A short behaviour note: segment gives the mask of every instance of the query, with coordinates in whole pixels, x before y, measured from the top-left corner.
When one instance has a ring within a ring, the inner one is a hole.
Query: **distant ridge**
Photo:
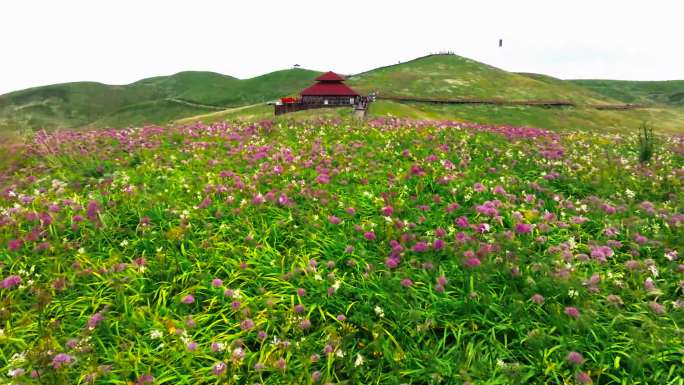
[[[94,82],[77,82],[36,87],[0,96],[0,132],[42,129],[93,127],[121,127],[148,124],[164,124],[196,116],[223,116],[223,111],[230,116],[248,111],[257,111],[263,115],[268,110],[256,106],[283,96],[295,95],[310,85],[321,72],[295,68],[273,72],[248,79],[240,79],[219,73],[202,71],[185,71],[171,75],[146,78],[127,85],[110,85]],[[509,72],[496,67],[450,53],[431,54],[347,76],[347,84],[362,94],[374,91],[381,97],[403,102],[430,100],[496,101],[495,105],[549,105],[549,101],[580,107],[592,106],[607,107],[634,104],[666,108],[684,106],[684,80],[660,82],[642,82],[599,80],[564,80],[541,74]],[[679,112],[675,111],[670,120],[678,120]],[[620,117],[611,118],[611,124],[618,124]],[[249,109],[235,109],[244,106],[255,106]],[[587,115],[586,121],[592,120],[591,115]]]

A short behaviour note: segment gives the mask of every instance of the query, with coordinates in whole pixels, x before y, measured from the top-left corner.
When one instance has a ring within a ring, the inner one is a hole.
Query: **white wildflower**
[[[12,378],[15,378],[25,373],[24,369],[20,368],[9,369],[7,375]]]
[[[665,254],[665,258],[669,261],[673,261],[677,259],[678,255],[677,251],[675,250],[673,250],[666,253]]]
[[[357,353],[356,359],[354,363],[355,367],[357,367],[363,365],[364,361],[364,357],[359,353]]]
[[[568,296],[572,298],[574,298],[578,296],[578,294],[577,290],[573,289],[572,289],[568,291]]]
[[[163,332],[155,329],[150,332],[150,337],[153,339],[158,339],[163,337]]]
[[[382,308],[376,305],[374,309],[375,313],[380,317],[384,317],[384,312]]]
[[[657,267],[654,265],[650,265],[649,264],[648,269],[654,277],[658,277],[659,273]]]
[[[9,363],[12,366],[18,366],[26,361],[26,355],[25,351],[20,353],[16,353],[10,358]]]

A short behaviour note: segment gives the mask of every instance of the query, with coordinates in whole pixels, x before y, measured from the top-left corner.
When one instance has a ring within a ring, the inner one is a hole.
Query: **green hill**
[[[296,92],[310,84],[319,72],[302,69],[290,69],[275,72],[249,79],[241,80],[233,77],[211,72],[188,71],[172,75],[149,78],[127,85],[109,85],[92,82],[66,83],[28,89],[0,96],[0,131],[13,131],[29,129],[41,129],[112,126],[117,127],[150,123],[163,124],[180,118],[234,107],[263,102]]]
[[[645,104],[654,104],[684,106],[684,80],[658,81],[633,81],[611,80],[571,80],[566,82],[593,90],[592,91],[626,103]]]
[[[348,84],[363,94],[374,91],[385,97],[397,96],[430,99],[484,99],[506,101],[525,101],[562,100],[577,103],[577,108],[551,108],[524,106],[460,105],[435,105],[427,103],[400,103],[385,101],[376,103],[371,110],[372,117],[386,115],[466,120],[477,122],[524,125],[557,129],[572,128],[595,130],[630,130],[645,121],[651,122],[658,131],[684,132],[684,81],[643,82],[601,80],[564,80],[539,74],[509,72],[456,55],[430,55],[399,64],[382,67],[348,77]],[[301,69],[287,69],[244,80],[212,72],[187,71],[168,76],[155,77],[120,86],[89,82],[69,83],[33,88],[0,96],[0,132],[15,132],[23,130],[84,127],[117,127],[197,121],[214,121],[222,119],[263,119],[272,117],[272,110],[265,102],[296,93],[312,83],[319,72]],[[596,110],[592,106],[622,103],[647,104],[649,108],[629,111]],[[324,113],[314,111],[296,115],[306,116]]]
[[[350,85],[362,93],[378,91],[380,96],[390,96],[432,98],[455,98],[498,99],[511,101],[532,100],[567,100],[582,104],[598,104],[612,103],[616,101],[585,88],[563,82],[549,82],[524,75],[505,71],[470,59],[455,55],[430,55],[399,64],[383,67],[349,77],[348,81]]]

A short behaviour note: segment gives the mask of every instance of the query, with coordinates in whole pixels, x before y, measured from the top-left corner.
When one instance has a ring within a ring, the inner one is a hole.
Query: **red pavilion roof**
[[[331,71],[329,71],[314,79],[317,81],[345,81],[344,77],[341,76]]]
[[[344,84],[340,82],[336,83],[336,82],[331,83],[319,82],[303,90],[301,93],[302,96],[348,96],[353,97],[360,95]]]

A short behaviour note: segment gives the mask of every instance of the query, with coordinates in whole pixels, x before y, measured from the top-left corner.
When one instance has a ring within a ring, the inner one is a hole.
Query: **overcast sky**
[[[126,84],[149,76],[166,75],[185,70],[208,70],[246,78],[299,64],[306,68],[350,74],[440,51],[449,51],[511,71],[537,72],[564,78],[599,78],[647,80],[684,79],[684,0],[621,1],[605,0],[540,1],[516,0],[487,1],[425,0],[349,0],[343,1],[297,0],[268,1],[248,0],[215,1],[203,0],[179,1],[124,0],[110,1],[0,0],[0,93],[46,84],[85,80],[116,84]],[[503,38],[503,48],[498,47],[498,38]]]

